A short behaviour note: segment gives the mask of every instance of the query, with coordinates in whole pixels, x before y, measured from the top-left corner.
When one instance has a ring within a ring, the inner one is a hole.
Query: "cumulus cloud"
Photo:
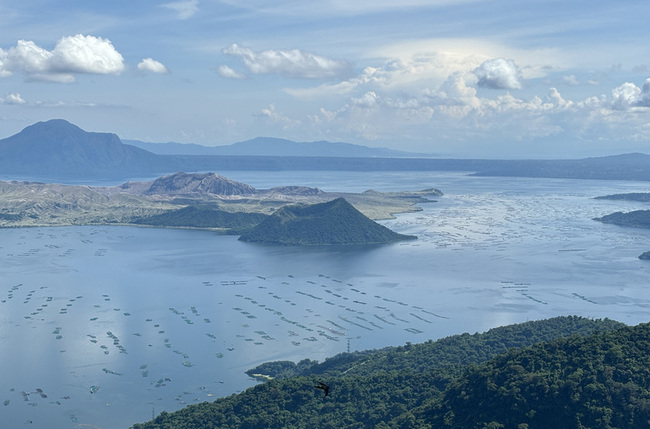
[[[346,62],[335,60],[297,49],[285,51],[279,50],[268,50],[257,52],[250,48],[233,44],[223,50],[223,53],[240,59],[253,74],[280,74],[288,77],[310,79],[329,79],[338,77],[349,72],[349,66]]]
[[[147,72],[159,74],[163,74],[168,73],[168,69],[161,63],[151,58],[144,58],[137,66],[138,70],[145,72]]]
[[[523,77],[521,71],[514,61],[500,58],[484,61],[480,66],[472,71],[478,79],[478,86],[495,89],[521,89]]]
[[[378,98],[377,94],[373,91],[369,91],[364,94],[360,97],[356,98],[351,98],[350,102],[353,105],[365,108],[372,108],[378,104]]]
[[[179,19],[184,20],[189,18],[198,12],[198,8],[199,0],[185,0],[187,1],[182,1],[167,3],[161,6],[172,10],[176,12]]]
[[[22,97],[20,93],[8,93],[5,98],[0,98],[0,104],[16,105],[21,104],[25,104],[26,102]]]
[[[13,73],[21,73],[29,80],[37,80],[69,83],[75,80],[74,73],[106,74],[120,74],[124,69],[124,59],[108,39],[78,34],[61,38],[57,43],[54,49],[50,51],[38,46],[32,41],[19,40],[15,46],[6,51],[0,50],[0,76],[7,76]]]
[[[638,87],[634,84],[629,82],[624,83],[613,90],[612,91],[612,97],[611,104],[614,109],[620,110],[624,110],[635,107],[650,107],[650,78],[643,83],[642,89]]]
[[[218,67],[217,72],[221,77],[231,79],[243,79],[246,77],[244,74],[234,70],[226,65],[222,65]]]

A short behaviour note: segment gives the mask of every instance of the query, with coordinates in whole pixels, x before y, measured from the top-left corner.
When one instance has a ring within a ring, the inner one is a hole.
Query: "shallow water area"
[[[0,362],[5,369],[0,386],[0,420],[9,427],[77,427],[84,424],[104,428],[124,427],[150,419],[156,414],[240,391],[254,384],[242,371],[268,360],[322,359],[340,352],[419,342],[464,332],[471,333],[506,324],[570,314],[599,318],[607,317],[631,324],[648,321],[650,265],[636,257],[650,248],[650,231],[601,224],[591,219],[613,212],[647,208],[643,203],[592,199],[601,194],[648,191],[649,183],[635,182],[472,177],[462,173],[220,172],[225,176],[262,188],[284,185],[316,186],[328,191],[413,190],[436,187],[446,194],[419,211],[381,222],[397,232],[418,235],[418,240],[382,246],[296,248],[258,245],[205,231],[104,226],[10,229],[0,230]]]

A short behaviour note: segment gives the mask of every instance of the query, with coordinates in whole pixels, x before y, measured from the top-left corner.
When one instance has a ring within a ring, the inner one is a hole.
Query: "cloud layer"
[[[289,50],[267,50],[258,52],[248,47],[233,44],[221,51],[227,55],[240,59],[252,74],[279,74],[287,77],[309,79],[330,79],[342,76],[348,73],[350,68],[346,62],[335,60],[297,49]]]
[[[199,11],[198,4],[199,6],[199,0],[186,0],[182,1],[167,3],[161,6],[172,10],[177,13],[177,17],[182,20],[187,19],[191,17]]]
[[[13,105],[25,104],[26,102],[19,93],[8,93],[4,98],[0,98],[0,104]]]

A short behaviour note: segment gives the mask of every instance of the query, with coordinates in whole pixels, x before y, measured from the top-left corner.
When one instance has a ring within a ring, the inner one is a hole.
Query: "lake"
[[[636,182],[472,177],[464,173],[408,172],[230,172],[220,173],[259,188],[286,185],[315,186],[327,191],[388,191],[439,188],[446,195],[421,206],[423,210],[380,222],[399,233],[418,235],[418,240],[382,246],[297,248],[258,245],[204,231],[106,226],[0,229],[0,363],[4,369],[0,385],[0,419],[6,427],[60,428],[93,427],[122,428],[151,419],[153,415],[237,392],[256,384],[242,372],[266,360],[322,359],[340,352],[414,343],[466,332],[480,332],[502,325],[563,315],[609,318],[632,324],[648,321],[650,264],[636,257],[650,248],[650,230],[624,228],[598,223],[591,219],[613,212],[648,208],[643,203],[592,199],[603,194],[650,191],[650,183]]]

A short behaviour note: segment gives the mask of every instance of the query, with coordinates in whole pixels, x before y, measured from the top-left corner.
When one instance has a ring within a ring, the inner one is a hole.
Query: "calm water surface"
[[[3,427],[64,428],[88,427],[121,428],[150,419],[155,414],[237,392],[255,384],[242,371],[268,360],[323,359],[339,352],[418,342],[464,332],[471,333],[506,324],[569,314],[600,318],[607,317],[631,324],[648,321],[650,265],[636,257],[650,248],[650,231],[604,225],[590,219],[613,212],[647,208],[643,203],[595,200],[594,196],[623,192],[649,192],[648,182],[583,181],[469,177],[462,173],[224,172],[226,176],[262,188],[283,185],[315,186],[327,191],[410,190],[437,187],[446,195],[422,207],[424,211],[401,215],[383,224],[399,232],[419,236],[417,241],[370,247],[303,248],[261,246],[202,231],[122,227],[73,227],[0,230],[0,363],[4,369],[0,385],[0,419]]]

